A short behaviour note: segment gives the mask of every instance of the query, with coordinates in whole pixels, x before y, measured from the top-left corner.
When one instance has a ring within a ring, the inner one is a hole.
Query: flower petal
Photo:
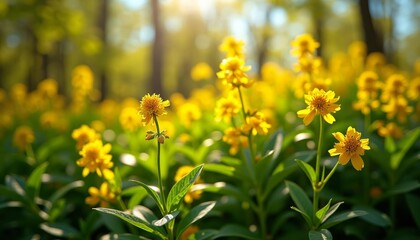
[[[352,157],[351,162],[353,166],[357,171],[361,171],[364,166],[364,162],[362,158],[358,155],[357,154]]]

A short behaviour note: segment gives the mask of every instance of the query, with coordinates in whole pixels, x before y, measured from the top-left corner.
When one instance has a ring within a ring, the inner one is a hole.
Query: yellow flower
[[[317,57],[307,56],[303,56],[298,59],[298,63],[294,66],[294,70],[297,72],[312,73],[318,73],[320,70],[322,66],[322,62],[321,58]]]
[[[224,121],[228,121],[239,112],[241,108],[241,104],[239,100],[234,94],[230,93],[225,97],[222,98],[217,101],[215,111],[215,121],[219,121],[223,119]]]
[[[338,158],[339,163],[343,165],[347,164],[350,159],[354,168],[359,171],[364,167],[364,163],[360,155],[364,155],[365,150],[369,150],[371,148],[367,145],[369,144],[369,139],[360,139],[361,133],[356,131],[356,128],[348,127],[345,137],[340,131],[332,134],[339,142],[334,144],[334,148],[329,150],[330,155],[333,156],[339,155],[339,160]]]
[[[316,114],[320,114],[327,123],[332,124],[335,120],[331,113],[336,113],[334,112],[341,110],[340,105],[335,103],[339,100],[339,97],[335,98],[335,94],[333,91],[329,91],[325,92],[324,90],[315,88],[314,90],[305,95],[305,101],[309,106],[305,109],[298,111],[297,114],[299,118],[303,118],[303,121],[306,126],[310,124],[313,120]]]
[[[140,122],[138,118],[138,113],[137,109],[131,107],[127,107],[123,109],[120,114],[119,119],[120,124],[123,129],[131,132],[135,131],[139,126],[140,124]]]
[[[85,199],[85,202],[91,206],[95,206],[99,204],[101,208],[102,207],[108,207],[110,202],[111,203],[115,203],[116,201],[116,197],[115,193],[111,191],[109,184],[107,182],[103,182],[105,183],[102,183],[99,189],[95,187],[89,187],[88,191],[90,195],[90,196]]]
[[[357,81],[358,91],[358,97],[361,98],[365,98],[376,99],[380,85],[376,72],[370,71],[364,71],[360,76]]]
[[[202,115],[201,109],[200,108],[196,103],[192,101],[189,101],[178,107],[177,114],[181,122],[182,123],[187,127],[189,127],[192,122],[201,119]]]
[[[191,191],[191,188],[190,191],[188,191],[184,198],[184,201],[189,204],[191,204],[193,201],[201,198],[202,191],[200,190]],[[177,171],[174,178],[175,182],[177,182],[179,181],[191,171],[194,167],[190,166],[181,166]],[[195,182],[196,183],[202,183],[201,179],[198,177]]]
[[[150,94],[146,94],[142,99],[140,103],[140,113],[142,118],[142,122],[146,125],[154,118],[152,117],[158,117],[167,114],[167,113],[164,108],[170,106],[170,102],[167,100],[163,101],[160,96],[160,95],[155,94],[151,95]]]
[[[254,115],[246,117],[246,121],[244,124],[243,128],[244,132],[249,132],[250,130],[253,136],[254,134],[254,136],[258,134],[262,135],[266,135],[268,133],[268,129],[272,126],[267,122],[265,117],[263,113],[261,112],[256,112]]]
[[[105,144],[104,146],[101,140],[97,140],[93,142],[87,143],[79,153],[83,157],[77,161],[77,165],[84,168],[82,173],[85,178],[90,172],[96,172],[98,176],[103,177],[110,180],[114,178],[114,174],[110,168],[114,167],[113,166],[113,162],[111,161],[112,157],[109,153],[111,149],[111,144]]]
[[[81,150],[86,143],[92,142],[100,138],[99,134],[94,130],[86,125],[82,125],[80,128],[73,130],[72,134],[72,138],[77,141],[76,146],[78,150]]]
[[[386,60],[384,54],[379,52],[373,52],[368,55],[366,59],[366,69],[376,71],[374,70],[378,70],[386,64]]]
[[[213,71],[211,67],[206,63],[204,62],[200,62],[193,67],[191,71],[191,78],[196,81],[204,80],[209,79],[213,76]]]
[[[223,60],[220,65],[221,72],[220,70],[217,74],[217,78],[221,79],[223,84],[233,88],[241,86],[248,88],[252,85],[252,83],[249,79],[245,72],[250,70],[250,66],[244,66],[244,63],[245,64],[243,59],[238,57],[231,57],[223,59]]]
[[[387,102],[391,100],[392,98],[396,98],[403,95],[406,89],[407,85],[407,81],[405,77],[401,74],[394,74],[389,77],[388,77],[382,92],[381,99],[383,102]]]
[[[244,136],[240,128],[234,128],[233,127],[226,129],[224,132],[223,141],[231,145],[229,152],[231,155],[235,155],[239,150],[239,147],[248,147],[248,140],[246,136]]]
[[[226,56],[229,57],[237,56],[242,58],[244,54],[243,53],[244,42],[241,40],[239,40],[231,36],[228,37],[227,36],[219,47],[219,50],[223,52],[226,52]]]
[[[409,99],[414,100],[418,100],[420,95],[420,77],[416,77],[410,82],[410,86],[407,92],[407,95]]]
[[[86,65],[78,65],[73,69],[72,74],[72,84],[73,88],[76,92],[73,94],[79,95],[79,94],[83,96],[87,95],[93,88],[94,76],[92,71],[90,67]]]
[[[38,84],[37,89],[41,94],[43,96],[51,98],[57,95],[58,91],[58,84],[56,80],[49,78],[42,81]]]
[[[378,130],[378,135],[385,138],[385,137],[389,136],[396,139],[400,139],[403,135],[403,129],[393,122],[388,123],[385,125],[384,126],[383,122],[378,122],[376,123]]]
[[[298,36],[293,40],[291,44],[294,49],[292,49],[291,54],[295,56],[301,57],[308,54],[314,54],[316,49],[319,48],[320,44],[314,40],[314,38],[309,34],[303,34]]]
[[[407,101],[404,97],[400,96],[401,97],[394,98],[389,101],[385,106],[384,104],[381,110],[387,114],[387,119],[392,119],[396,116],[398,117],[398,121],[402,123],[406,122],[407,114],[413,112],[413,107],[409,106]]]
[[[26,147],[34,142],[35,138],[33,131],[30,127],[26,126],[19,126],[15,131],[13,137],[13,144],[19,148],[20,150],[25,151]]]

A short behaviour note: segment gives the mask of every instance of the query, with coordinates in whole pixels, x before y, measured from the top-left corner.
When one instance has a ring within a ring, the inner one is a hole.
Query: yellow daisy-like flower
[[[195,81],[198,81],[210,79],[213,75],[213,71],[211,67],[206,63],[204,62],[200,62],[193,67],[190,74],[192,79]]]
[[[226,52],[226,56],[229,57],[237,56],[239,57],[243,57],[244,54],[243,53],[244,42],[241,40],[239,40],[231,36],[228,37],[227,36],[219,47],[219,50],[223,52]]]
[[[193,101],[188,101],[180,106],[177,110],[177,114],[182,123],[187,127],[190,127],[191,123],[198,120],[202,118],[202,112],[199,106]]]
[[[303,34],[298,36],[293,40],[291,44],[294,49],[292,49],[291,54],[299,57],[303,56],[307,54],[314,54],[316,49],[319,48],[320,44],[314,40],[313,36],[309,34]]]
[[[330,155],[333,156],[339,155],[339,160],[338,158],[339,163],[343,165],[347,164],[350,160],[354,168],[359,172],[364,166],[364,162],[360,155],[364,155],[365,150],[369,150],[371,148],[367,145],[369,144],[369,139],[360,139],[361,133],[356,131],[356,128],[348,127],[345,137],[340,131],[332,134],[339,142],[334,144],[334,148],[329,150]]]
[[[395,123],[393,122],[387,123],[385,126],[383,122],[377,122],[376,124],[378,129],[378,133],[380,136],[385,138],[385,137],[389,136],[395,139],[399,139],[402,138],[403,134],[403,129]]]
[[[241,86],[248,88],[252,85],[252,83],[245,72],[249,71],[251,67],[243,65],[245,64],[243,59],[238,57],[231,57],[223,59],[220,65],[221,72],[220,70],[217,74],[217,77],[222,80],[222,83],[229,86],[233,88]]]
[[[100,205],[100,207],[108,207],[110,202],[111,203],[115,203],[116,201],[116,195],[115,193],[111,191],[109,184],[107,182],[103,182],[105,183],[102,183],[99,189],[95,187],[89,187],[88,191],[90,195],[90,196],[85,199],[85,201],[88,205],[93,206]]]
[[[313,120],[316,114],[320,114],[327,123],[332,124],[335,120],[331,113],[336,113],[334,112],[341,110],[340,105],[335,103],[339,100],[339,97],[335,98],[335,94],[333,91],[329,91],[325,92],[325,91],[321,89],[316,88],[304,96],[305,101],[309,106],[305,109],[301,110],[297,112],[298,117],[303,118],[303,121],[306,126],[310,124]]]
[[[406,123],[407,115],[412,112],[413,112],[413,107],[409,106],[407,101],[404,97],[400,96],[401,97],[394,98],[389,101],[388,104],[384,105],[383,104],[382,111],[387,114],[387,119],[392,119],[397,116],[398,121],[402,123]]]
[[[246,121],[244,124],[243,128],[244,132],[249,132],[250,130],[253,136],[254,134],[254,136],[258,134],[262,135],[266,135],[268,133],[268,129],[272,126],[267,122],[265,117],[263,113],[261,112],[257,112],[252,116],[250,116],[246,117]]]
[[[223,141],[231,145],[229,152],[231,155],[235,155],[239,150],[239,147],[248,147],[248,141],[247,137],[243,134],[240,128],[234,128],[233,127],[226,129],[224,132]]]
[[[114,179],[114,174],[111,169],[113,166],[113,162],[111,161],[112,157],[109,153],[111,149],[111,144],[105,144],[104,146],[101,140],[97,140],[86,144],[83,149],[78,153],[83,157],[77,161],[77,165],[84,168],[82,173],[85,178],[89,173],[96,172],[98,176],[102,177],[103,175],[107,179],[111,180]]]
[[[414,100],[418,100],[420,96],[420,77],[416,77],[410,82],[410,86],[408,90],[407,89],[407,94],[408,98]]]
[[[391,100],[392,98],[396,98],[403,95],[407,87],[407,81],[403,74],[394,74],[389,77],[388,77],[382,92],[381,99],[383,102],[387,102]]]
[[[233,94],[228,94],[227,96],[222,98],[217,101],[215,111],[215,120],[217,121],[221,121],[222,119],[227,122],[228,121],[239,112],[241,108],[241,104],[238,98]]]
[[[119,121],[123,129],[131,132],[135,131],[140,125],[140,122],[138,118],[138,112],[135,108],[131,107],[125,107],[121,112],[119,117]]]
[[[100,138],[99,134],[94,130],[86,125],[82,125],[80,128],[73,130],[72,134],[72,138],[77,141],[76,146],[78,150],[81,150],[86,143],[92,142]]]
[[[26,126],[21,126],[15,130],[13,137],[13,144],[19,148],[20,150],[25,151],[26,147],[30,144],[34,142],[35,138],[33,131],[30,127]]]
[[[146,125],[152,120],[154,116],[157,117],[167,114],[166,110],[165,112],[165,107],[169,107],[171,103],[167,100],[163,101],[159,94],[154,94],[146,94],[142,99],[140,102],[140,113],[142,118],[142,122]]]

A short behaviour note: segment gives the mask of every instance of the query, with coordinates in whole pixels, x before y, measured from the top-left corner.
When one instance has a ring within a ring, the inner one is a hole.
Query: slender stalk
[[[320,169],[320,165],[322,145],[321,146],[322,141],[323,129],[323,125],[322,116],[320,115],[319,119],[320,123],[319,132],[319,137],[318,142],[316,159],[315,174],[315,182],[313,185],[313,213],[315,217],[315,213],[318,211],[319,199],[319,193],[322,187],[322,180],[321,182],[319,181]]]
[[[156,138],[157,142],[157,164],[158,180],[159,188],[165,214],[164,212],[163,215],[165,215],[167,214],[166,199],[163,187],[162,179],[161,174],[160,154],[160,147],[161,143],[159,141],[159,137],[160,133],[159,124],[156,116],[154,114],[153,119],[156,126],[156,130],[158,134],[158,137]]]
[[[333,168],[327,176],[322,182],[322,183],[321,190],[322,188],[328,181],[332,176],[334,173],[339,164],[338,160],[337,162]]]

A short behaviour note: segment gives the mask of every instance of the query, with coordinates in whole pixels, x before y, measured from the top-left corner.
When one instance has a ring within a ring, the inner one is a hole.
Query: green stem
[[[156,116],[154,114],[153,116],[154,122],[156,126],[156,129],[158,137],[156,138],[157,142],[157,162],[158,180],[159,188],[162,201],[163,205],[163,208],[165,212],[161,214],[165,215],[167,214],[166,199],[163,187],[162,179],[161,174],[160,154],[160,147],[161,143],[159,141],[160,131],[158,121]]]
[[[263,194],[258,193],[257,197],[258,203],[258,213],[260,225],[261,229],[262,239],[266,239],[267,235],[267,228],[266,217],[266,213],[264,209],[264,203]]]
[[[321,147],[323,131],[323,122],[321,114],[319,119],[320,123],[319,132],[319,137],[317,151],[316,159],[315,174],[315,182],[313,185],[313,215],[315,218],[315,214],[318,210],[319,200],[319,193],[322,187],[322,180],[320,183],[319,180],[320,169],[321,151]]]
[[[320,190],[322,189],[322,188],[328,181],[332,176],[336,170],[337,166],[338,168],[339,162],[338,160],[337,162],[333,168],[327,176],[322,182],[322,186]]]

